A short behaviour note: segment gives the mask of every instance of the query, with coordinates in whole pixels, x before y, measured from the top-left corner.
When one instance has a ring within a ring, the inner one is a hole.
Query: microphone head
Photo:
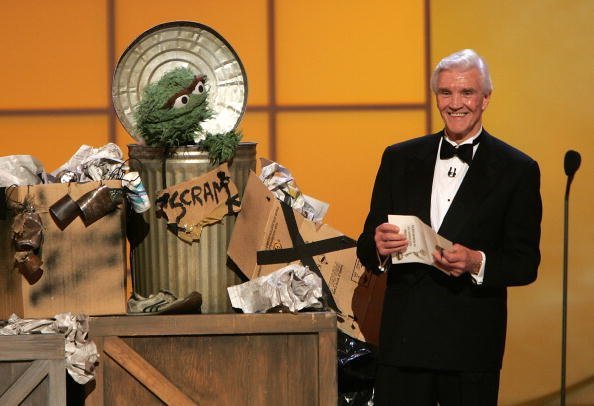
[[[564,169],[567,176],[573,176],[580,166],[581,162],[581,157],[578,151],[570,150],[566,152],[564,160]]]

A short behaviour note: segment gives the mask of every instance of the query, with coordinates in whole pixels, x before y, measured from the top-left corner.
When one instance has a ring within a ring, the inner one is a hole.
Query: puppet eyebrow
[[[170,109],[173,105],[175,101],[178,97],[192,93],[199,82],[204,81],[206,77],[207,76],[203,75],[199,77],[195,75],[194,79],[190,85],[171,96],[163,106],[162,109]]]

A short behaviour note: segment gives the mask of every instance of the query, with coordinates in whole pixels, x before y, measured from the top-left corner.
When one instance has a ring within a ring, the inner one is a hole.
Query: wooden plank
[[[36,360],[31,365],[0,398],[0,404],[7,405],[17,405],[24,401],[29,394],[36,388],[49,372],[49,361],[45,360]]]
[[[295,392],[301,390],[301,384],[295,380],[287,381],[287,336],[278,334],[261,334],[256,335],[186,336],[125,337],[124,341],[148,362],[160,371],[179,388],[198,403],[208,405],[289,405],[287,400]],[[109,380],[113,379],[110,369]],[[134,388],[124,390],[132,392]],[[312,352],[317,355],[315,347]],[[113,397],[105,400],[112,401]]]
[[[115,337],[108,337],[104,339],[104,351],[147,388],[167,404],[184,405],[196,405],[196,403],[182,392],[155,368],[119,338]]]
[[[49,406],[62,406],[66,404],[66,378],[65,359],[60,360],[54,360],[48,361],[49,365],[49,389],[48,394],[49,402]]]
[[[0,362],[0,394],[4,393],[14,382],[17,378],[21,376],[31,364],[31,362],[21,361],[19,362]]]
[[[85,399],[85,406],[100,406],[104,405],[104,391],[95,389],[91,391]],[[95,367],[95,388],[103,388],[104,380],[104,376],[105,362],[99,357],[99,361]],[[97,348],[98,354],[103,354],[103,347],[104,337],[94,337],[93,340]]]
[[[5,336],[0,336],[0,361],[32,360],[37,359],[64,359],[65,355],[64,350],[64,337],[59,334],[29,334],[27,335]]]
[[[336,330],[336,315],[332,312],[321,312],[317,313],[305,313],[291,314],[287,313],[269,314],[215,314],[195,315],[139,316],[90,317],[90,336],[136,336],[159,335],[206,335],[239,334],[278,333],[282,334]]]
[[[319,342],[318,334],[296,334],[287,336],[287,349],[285,350],[288,361],[287,373],[284,379],[289,385],[288,392],[290,395],[284,404],[288,406],[315,405],[319,405],[319,389],[318,366],[319,362],[318,349],[317,347]]]
[[[333,332],[320,332],[319,337],[318,353],[319,355],[318,372],[319,386],[319,405],[323,406],[328,405],[337,405],[337,334],[336,330]]]
[[[114,360],[108,356],[103,356],[104,368],[105,373],[103,390],[104,394],[104,401],[103,405],[131,405],[154,406],[162,406],[165,404],[154,394]],[[175,385],[180,385],[177,381]]]
[[[105,402],[115,404],[130,402],[143,402],[148,405],[158,404],[161,397],[154,389],[154,385],[141,376],[146,373],[145,363],[154,369],[159,377],[151,376],[154,382],[175,382],[174,388],[199,404],[228,404],[281,405],[294,406],[304,404],[333,405],[337,402],[336,351],[336,314],[327,313],[282,314],[220,314],[160,316],[91,317],[90,334],[98,345],[102,341],[102,370],[97,370],[97,387],[86,400],[99,406],[98,395]],[[125,357],[114,355],[113,339],[126,346]],[[130,359],[128,352],[135,352],[137,367],[131,370],[125,361]]]

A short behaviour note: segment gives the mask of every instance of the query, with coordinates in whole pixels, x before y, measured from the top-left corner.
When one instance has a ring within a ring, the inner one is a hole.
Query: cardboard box
[[[89,315],[125,314],[127,301],[126,274],[125,209],[122,205],[86,228],[79,216],[63,232],[55,223],[48,211],[51,205],[68,193],[75,200],[87,192],[97,188],[100,182],[36,185],[7,189],[7,199],[20,202],[29,201],[41,218],[43,225],[43,242],[39,253],[44,273],[37,283],[30,285],[15,267],[11,227],[11,216],[2,213],[6,219],[0,219],[0,319],[7,319],[13,312],[24,318],[47,318],[63,312],[83,313]],[[121,181],[102,182],[112,188],[121,188]]]
[[[252,171],[249,178],[242,201],[241,211],[234,228],[228,251],[228,255],[243,273],[250,279],[265,275],[291,263],[301,263],[322,276],[324,291],[330,293],[329,304],[337,311],[338,327],[346,333],[355,338],[375,343],[377,339],[385,279],[381,279],[364,268],[356,256],[355,241],[326,224],[313,223],[278,200]]]

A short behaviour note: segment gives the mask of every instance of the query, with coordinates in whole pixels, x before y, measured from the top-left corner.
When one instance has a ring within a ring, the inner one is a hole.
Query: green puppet
[[[179,67],[164,75],[159,81],[149,84],[144,90],[142,99],[135,111],[135,117],[138,131],[148,146],[175,147],[195,144],[195,138],[196,132],[204,132],[201,123],[214,116],[207,102],[208,92],[206,84],[207,79],[205,75],[195,75],[189,68]],[[197,144],[209,152],[210,159],[215,163],[228,160],[232,157],[241,137],[238,133],[232,131],[222,134],[209,134]]]

